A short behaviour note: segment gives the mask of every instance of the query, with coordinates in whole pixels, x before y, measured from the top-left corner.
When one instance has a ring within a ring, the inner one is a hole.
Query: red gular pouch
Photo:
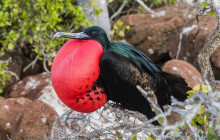
[[[73,110],[85,113],[89,113],[95,111],[105,104],[107,100],[107,96],[100,87],[93,87],[100,73],[99,62],[100,58],[103,53],[103,49],[101,45],[97,41],[91,40],[83,40],[71,39],[64,44],[57,54],[53,62],[51,72],[51,76],[52,84],[58,96],[63,103]],[[91,90],[92,88],[96,90]]]

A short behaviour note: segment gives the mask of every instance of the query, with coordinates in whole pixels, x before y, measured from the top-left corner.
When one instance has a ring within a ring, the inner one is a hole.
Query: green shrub
[[[19,48],[19,44],[22,42],[26,44],[30,48],[31,52],[30,58],[33,59],[44,60],[44,64],[51,65],[54,57],[55,57],[58,50],[62,45],[65,39],[53,40],[53,34],[58,31],[73,32],[81,27],[86,26],[91,26],[92,22],[88,20],[83,11],[83,9],[81,6],[77,6],[76,0],[0,0],[0,20],[1,18],[0,27],[0,43],[1,51],[7,50],[11,50]],[[97,8],[97,3],[91,1],[94,7],[96,15],[100,14],[101,10]],[[0,78],[3,71],[7,66],[0,65]],[[1,82],[5,83],[3,78]]]
[[[119,41],[125,37],[125,32],[126,30],[130,30],[130,26],[129,25],[125,25],[121,20],[118,20],[114,23],[113,28],[114,29],[110,30],[110,34],[112,38],[112,41]]]
[[[7,82],[10,78],[10,74],[6,73],[7,68],[8,70],[8,65],[9,61],[0,61],[0,93],[4,92],[3,91],[3,87],[5,86]],[[0,56],[4,54],[3,49],[1,49],[0,52]]]
[[[81,26],[86,26],[86,23],[91,24],[88,20],[84,14],[82,7],[76,5],[76,2],[71,0],[40,0],[36,1],[32,0],[2,0],[0,3],[0,17],[1,21],[0,26],[1,30],[0,35],[1,33],[1,40],[0,42],[3,48],[7,50],[11,50],[18,46],[19,42],[23,42],[28,43],[33,47],[32,51],[36,54],[39,60],[46,59],[49,63],[55,57],[57,49],[56,47],[58,46],[60,47],[64,40],[60,39],[61,40],[52,40],[52,33],[59,31],[69,31],[71,32],[78,29]]]

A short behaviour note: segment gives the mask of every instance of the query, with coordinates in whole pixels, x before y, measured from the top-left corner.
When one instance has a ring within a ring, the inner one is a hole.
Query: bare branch
[[[118,10],[116,10],[118,11],[114,13],[110,18],[112,20],[118,15],[120,14],[126,4],[127,4],[128,0],[124,0],[122,4]]]
[[[142,0],[136,0],[145,10],[151,14],[155,15],[155,12],[148,7]]]
[[[4,69],[5,72],[13,76],[14,76],[17,81],[19,80],[19,78],[17,74],[11,71],[5,70]]]
[[[161,139],[185,139],[189,136],[193,139],[205,139],[207,135],[206,131],[202,133],[191,125],[191,121],[194,117],[200,110],[200,105],[206,106],[208,110],[212,115],[210,119],[210,124],[213,128],[217,128],[220,124],[216,124],[214,120],[219,115],[220,109],[220,91],[210,92],[207,96],[201,92],[196,93],[189,99],[184,102],[180,102],[173,98],[172,99],[172,106],[170,106],[166,112],[162,112],[153,118],[149,120],[144,119],[141,121],[139,113],[131,111],[124,110],[120,108],[117,104],[111,103],[112,104],[106,103],[104,107],[97,111],[93,113],[89,114],[81,114],[74,112],[70,111],[64,114],[56,119],[52,129],[51,135],[51,139],[54,138],[87,139],[108,139],[106,138],[116,139],[116,131],[121,133],[122,139],[130,139],[132,135],[138,133],[138,137],[143,139],[150,135],[156,138]],[[171,112],[176,112],[182,116],[182,120],[173,124],[168,124],[164,123],[160,126],[154,126],[150,123],[160,118],[165,118],[171,114]],[[174,129],[181,128],[185,123],[191,132],[192,133],[186,133],[184,134],[180,131]],[[189,105],[193,106],[190,109],[186,110],[173,106],[175,105]],[[71,129],[67,124],[71,124],[71,126],[80,126],[76,132],[75,128]],[[61,122],[61,128],[59,128],[58,122]],[[144,91],[140,88],[139,88],[142,92]],[[128,116],[132,114],[135,116]]]
[[[43,60],[43,65],[44,69],[47,73],[50,72],[47,67],[47,63],[46,65],[47,59],[45,57]]]
[[[23,72],[25,72],[28,68],[32,66],[32,70],[33,69],[37,61],[39,56],[36,56],[34,60],[23,69]]]
[[[10,61],[11,61],[11,57],[10,57],[6,60],[0,60],[0,63],[6,63]]]

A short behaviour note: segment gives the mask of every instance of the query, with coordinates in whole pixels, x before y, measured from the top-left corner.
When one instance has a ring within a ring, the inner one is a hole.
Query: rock
[[[10,58],[12,59],[9,61],[8,70],[9,71],[13,72],[16,76],[14,76],[12,75],[9,83],[8,83],[2,88],[6,87],[11,84],[19,80],[28,75],[32,75],[40,72],[41,70],[40,66],[39,64],[35,64],[34,68],[32,70],[31,66],[30,68],[26,70],[28,71],[23,72],[23,68],[29,64],[30,62],[31,64],[31,60],[25,57],[19,53],[15,51],[11,51],[9,52],[5,52],[5,53],[1,58],[0,56],[0,60],[8,60]]]
[[[70,109],[64,105],[61,101],[57,96],[56,93],[53,88],[52,85],[50,78],[50,73],[42,73],[40,74],[26,77],[22,81],[18,82],[11,87],[11,91],[9,95],[10,99],[23,98],[25,97],[30,99],[34,101],[32,105],[31,103],[23,112],[24,112],[19,119],[13,121],[15,122],[12,123],[16,123],[16,127],[12,127],[13,131],[12,139],[37,139],[49,137],[53,122],[57,116],[62,114]],[[0,103],[2,102],[0,97]],[[42,122],[46,122],[43,125]],[[1,132],[0,135],[1,137]]]
[[[22,115],[17,122],[15,127],[13,129],[11,137],[13,140],[30,139],[45,139],[49,137],[50,137],[50,132],[54,121],[57,116],[57,113],[49,106],[42,102],[38,100],[35,100],[25,109]]]
[[[177,58],[188,62],[192,64],[197,68],[199,69],[199,67],[197,61],[197,57],[199,53],[200,52],[209,36],[216,27],[217,25],[217,20],[215,16],[211,16],[207,15],[199,18],[199,22],[198,22],[194,19],[192,19],[189,23],[184,26],[183,30],[178,33],[174,38],[170,45],[170,52],[169,54],[172,59]],[[219,65],[220,59],[220,48],[218,48],[211,57],[211,62],[217,70],[215,70],[215,76],[220,77],[219,72],[220,74],[220,63]],[[182,39],[180,39],[181,37],[182,35]]]
[[[162,70],[170,73],[177,74],[181,75],[185,80],[190,87],[193,88],[195,85],[203,83],[202,82],[202,77],[200,73],[195,67],[188,63],[184,61],[176,59],[174,59],[169,61],[168,61],[163,65]]]
[[[45,103],[50,106],[60,115],[69,110],[71,110],[67,107],[66,107],[58,97],[52,86],[52,83],[50,77],[50,73],[43,73],[32,76],[29,76],[25,78],[21,81],[16,83],[12,86],[10,90],[9,97],[13,98],[24,97],[28,98],[32,100],[36,100],[37,99]]]
[[[9,93],[9,97],[14,98],[20,97],[24,97],[28,98],[32,100],[36,100],[37,99],[47,104],[53,108],[54,108],[56,112],[60,115],[69,110],[71,110],[67,107],[66,107],[58,97],[52,86],[52,83],[50,77],[50,73],[43,73],[32,76],[29,76],[25,78],[21,81],[14,84],[11,88],[11,92]]]
[[[219,46],[216,51],[212,54],[211,59],[211,61],[216,68],[220,69],[220,46]]]
[[[52,86],[52,83],[50,77],[50,73],[42,73],[33,76],[29,76],[25,78],[21,81],[16,83],[12,86],[10,90],[9,97],[13,98],[24,97],[28,98],[34,101],[35,100],[39,100],[45,103],[55,109],[56,112],[60,115],[69,110],[71,110],[67,107],[66,107],[58,97]]]
[[[42,93],[40,97],[37,99],[39,100],[50,106],[56,111],[58,115],[62,115],[65,112],[71,109],[69,108],[65,105],[64,104],[58,97],[53,87],[52,88],[52,84],[50,84],[48,85],[41,90],[41,94]]]
[[[163,16],[157,17],[153,17],[152,18],[150,14],[133,14],[121,17],[122,18],[119,19],[123,21],[125,25],[130,25],[131,29],[126,32],[125,39],[135,47],[139,49],[149,56],[153,61],[157,63],[161,61],[163,59],[168,56],[168,52],[170,44],[173,40],[173,39],[182,29],[182,28],[186,22],[190,20],[193,16],[193,14],[187,16],[187,12],[189,12],[190,8],[191,7],[185,4],[180,4],[178,5],[173,5],[168,7],[164,7],[160,9],[157,10],[157,12],[160,12],[162,16],[164,12],[166,14]]]
[[[48,85],[51,83],[50,77],[50,73],[42,73],[40,74],[39,74],[32,76],[25,77],[23,80],[16,83],[10,88],[9,92],[9,97],[15,98],[20,97],[25,97],[30,99],[33,100],[37,99],[42,93],[41,91]]]
[[[12,130],[14,127],[16,122],[19,118],[23,112],[23,111],[32,101],[26,98],[21,97],[19,98],[11,98],[5,99],[1,97],[0,98],[0,130],[3,134],[7,134],[10,135]],[[0,135],[1,137],[1,133]]]
[[[0,139],[3,140],[7,140],[9,136],[6,132],[2,131],[2,128],[0,126]]]

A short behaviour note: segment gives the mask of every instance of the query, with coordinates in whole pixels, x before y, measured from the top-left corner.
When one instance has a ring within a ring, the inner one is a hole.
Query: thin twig
[[[47,67],[47,63],[46,65],[47,59],[45,57],[43,60],[43,65],[44,69],[48,74],[50,72]]]
[[[145,10],[151,14],[155,15],[155,12],[148,7],[142,0],[136,0]]]
[[[0,63],[6,63],[10,61],[11,61],[11,57],[10,57],[6,60],[0,60]]]
[[[71,133],[69,132],[65,132],[61,131],[53,124],[53,129],[58,131],[56,139],[62,138],[77,139],[100,139],[104,138],[105,139],[110,138],[114,139],[116,131],[122,134],[123,139],[130,139],[131,135],[129,134],[145,133],[149,133],[153,135],[153,137],[160,139],[186,139],[189,135],[193,139],[197,139],[201,140],[206,138],[206,132],[201,133],[201,131],[196,129],[192,126],[190,122],[194,117],[200,110],[200,106],[203,105],[207,107],[208,111],[210,111],[212,115],[210,119],[212,120],[219,114],[220,110],[220,92],[218,91],[214,92],[210,92],[207,96],[200,91],[200,92],[193,94],[191,98],[186,100],[185,102],[180,102],[173,98],[172,99],[172,105],[192,105],[192,108],[186,110],[173,106],[168,106],[167,112],[162,113],[149,120],[146,120],[141,122],[137,122],[128,115],[130,114],[125,114],[126,111],[118,108],[116,103],[113,105],[105,104],[104,108],[99,112],[100,117],[94,117],[98,115],[90,114],[86,117],[69,117],[71,112],[68,113],[61,116],[54,121],[58,124],[58,121],[62,119],[62,117],[67,116],[61,124],[66,124],[65,122],[71,119],[73,119],[75,123],[79,121],[78,125],[81,125],[83,130],[75,133],[73,132],[66,137],[66,133]],[[173,124],[164,124],[164,123],[160,126],[153,126],[151,123],[161,117],[165,118],[171,114],[172,111],[179,114],[183,117],[182,120]],[[192,133],[186,133],[185,135],[180,131],[174,130],[177,128],[181,128],[185,123]],[[84,126],[81,122],[85,122]],[[55,138],[54,136],[50,138]],[[55,133],[54,131],[51,133]]]
[[[4,69],[5,72],[10,74],[10,75],[14,76],[17,81],[19,80],[19,78],[17,74],[11,71],[5,70]]]
[[[23,72],[25,72],[28,68],[32,66],[32,70],[33,69],[37,61],[39,56],[37,55],[34,60],[23,69]]]
[[[127,4],[128,0],[124,0],[122,4],[118,10],[116,10],[118,11],[114,13],[110,18],[112,20],[118,15],[119,15],[125,6]]]

